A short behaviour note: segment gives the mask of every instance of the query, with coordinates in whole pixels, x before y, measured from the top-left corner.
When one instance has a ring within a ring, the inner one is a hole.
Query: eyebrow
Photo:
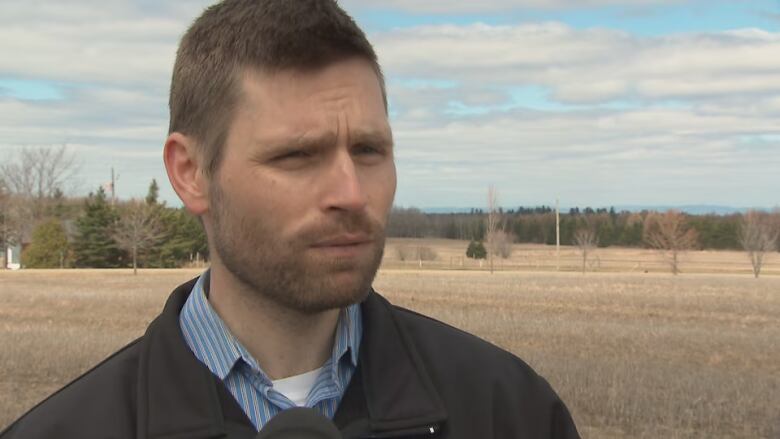
[[[392,132],[388,131],[364,130],[358,130],[358,131],[350,134],[350,144],[368,144],[386,147],[392,147],[393,143]]]
[[[312,136],[301,135],[294,139],[276,142],[272,141],[268,142],[259,142],[267,152],[271,153],[296,149],[312,150],[329,148],[337,143],[337,135],[333,132],[328,132],[320,135]],[[373,130],[359,130],[350,134],[350,145],[363,144],[375,145],[385,147],[393,147],[393,142],[392,133],[383,131]]]
[[[303,149],[307,150],[312,149],[316,149],[328,147],[334,145],[337,141],[337,137],[335,133],[331,132],[327,132],[320,135],[312,136],[301,135],[296,138],[280,141],[260,142],[268,152],[276,152],[297,149]]]

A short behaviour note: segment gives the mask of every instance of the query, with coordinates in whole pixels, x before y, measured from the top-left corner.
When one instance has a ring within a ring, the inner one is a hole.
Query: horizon
[[[581,212],[587,209],[592,209],[593,211],[614,209],[618,213],[626,212],[635,213],[646,211],[664,212],[670,210],[676,210],[691,215],[720,215],[743,214],[752,210],[772,213],[780,211],[780,205],[768,206],[737,206],[706,204],[694,204],[678,205],[660,204],[656,205],[634,204],[624,205],[612,203],[603,205],[559,205],[560,214],[568,214],[571,209],[577,209]],[[447,206],[429,206],[407,205],[393,203],[392,209],[416,209],[424,213],[431,214],[468,213],[473,210],[485,210],[487,206],[457,206],[453,205]],[[522,209],[531,209],[544,208],[555,209],[555,202],[551,203],[544,203],[521,205],[497,205],[496,208],[501,210],[505,213],[512,212]],[[81,201],[94,195],[96,191],[91,191],[86,194],[66,195],[70,200]],[[171,208],[185,208],[181,203],[170,203],[166,200],[157,198],[159,203]],[[146,194],[125,198],[117,197],[116,201],[122,203],[134,200],[143,200]],[[105,187],[101,187],[104,191],[106,197],[109,201],[111,196]]]

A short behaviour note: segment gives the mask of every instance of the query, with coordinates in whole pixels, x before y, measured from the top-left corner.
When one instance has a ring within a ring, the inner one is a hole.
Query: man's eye
[[[280,161],[290,159],[296,159],[307,158],[311,156],[309,152],[301,150],[294,151],[290,151],[277,156],[272,160],[276,161]]]
[[[381,154],[382,152],[381,148],[378,148],[371,145],[361,144],[355,146],[353,150],[356,154],[363,155],[377,154]]]

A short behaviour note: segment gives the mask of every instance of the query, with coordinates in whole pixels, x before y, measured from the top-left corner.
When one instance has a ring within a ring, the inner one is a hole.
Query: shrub
[[[68,252],[68,239],[64,228],[59,221],[52,219],[39,224],[33,231],[31,244],[26,250],[22,259],[26,268],[55,268],[67,266]]]
[[[409,260],[418,261],[431,261],[436,260],[438,256],[435,250],[427,246],[419,246],[412,248],[404,244],[395,246],[396,253],[400,261],[405,261]]]
[[[417,251],[417,259],[421,261],[431,261],[436,260],[438,255],[432,248],[425,246],[418,246]]]
[[[486,259],[487,255],[487,252],[482,242],[480,241],[474,241],[472,240],[469,244],[468,249],[467,247],[466,253],[467,257],[474,259]]]

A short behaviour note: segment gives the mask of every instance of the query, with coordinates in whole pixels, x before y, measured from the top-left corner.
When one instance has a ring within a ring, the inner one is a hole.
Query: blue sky
[[[365,30],[376,49],[387,77],[399,177],[397,205],[428,207],[478,207],[484,204],[488,185],[496,185],[502,206],[562,203],[569,206],[720,204],[738,207],[774,207],[780,202],[780,0],[733,1],[617,0],[500,0],[472,1],[348,0],[341,2]],[[152,177],[161,183],[161,196],[170,204],[179,205],[162,167],[161,151],[167,128],[167,88],[178,38],[209,1],[166,2],[114,0],[96,5],[90,0],[68,2],[11,0],[0,2],[0,160],[12,160],[18,148],[66,145],[81,164],[78,179],[68,189],[74,195],[88,193],[109,179],[112,166],[120,176],[117,188],[121,198],[142,197]]]
[[[415,12],[410,10],[375,7],[356,10],[355,17],[361,24],[375,31],[387,31],[395,28],[437,24],[458,24],[462,25],[478,22],[494,25],[508,25],[524,22],[534,22],[555,21],[565,23],[576,28],[588,28],[599,27],[624,30],[638,35],[657,36],[672,33],[703,32],[714,32],[747,27],[759,27],[767,29],[776,29],[778,25],[778,5],[777,0],[717,1],[684,1],[632,6],[630,1],[620,2],[598,7],[546,8],[511,7],[498,11],[470,13],[442,13],[436,14]]]

